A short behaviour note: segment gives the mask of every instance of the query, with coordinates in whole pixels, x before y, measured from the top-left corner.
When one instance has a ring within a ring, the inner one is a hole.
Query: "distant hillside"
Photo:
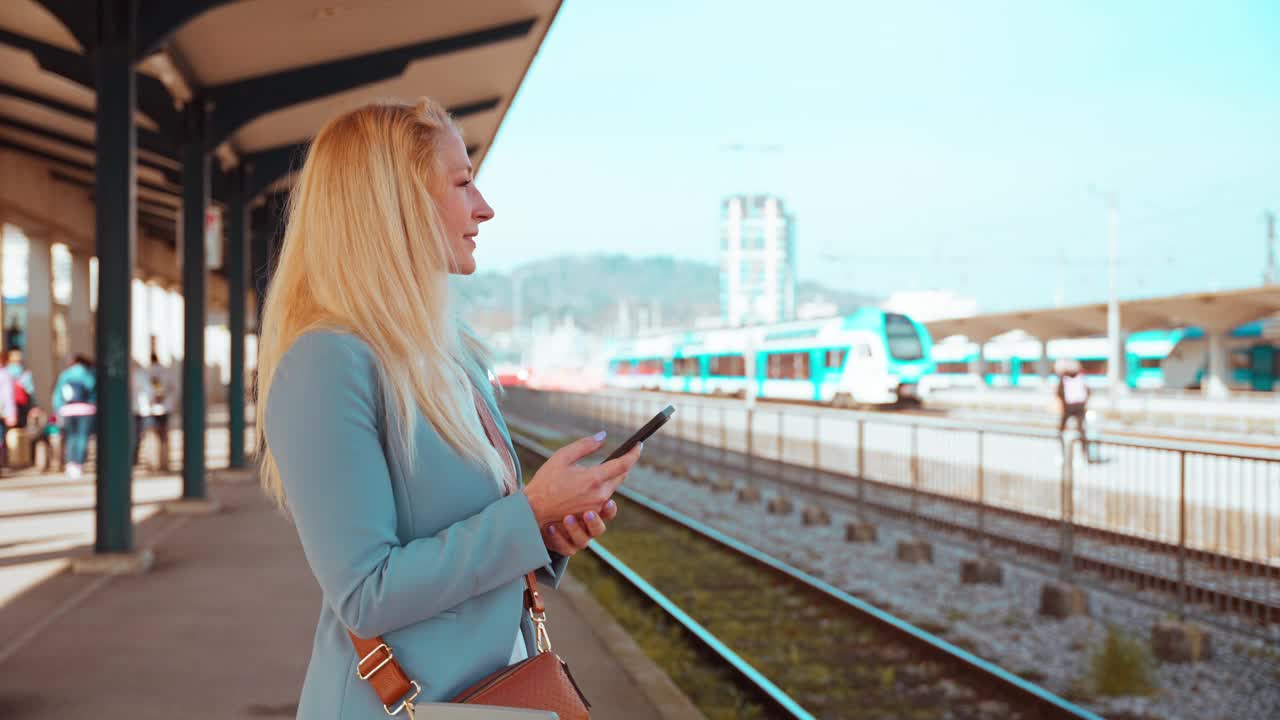
[[[582,328],[603,332],[617,326],[620,303],[626,302],[634,325],[641,309],[659,314],[663,327],[691,327],[697,318],[718,315],[720,307],[719,268],[715,265],[666,257],[636,258],[618,254],[585,256],[569,256],[537,261],[520,267],[514,273],[520,279],[523,322],[539,315],[561,317],[570,313]],[[511,326],[513,280],[510,274],[480,273],[456,282],[456,290],[476,322],[494,330]],[[800,282],[797,293],[798,304],[819,298],[835,304],[842,313],[878,300],[874,298],[840,289],[830,289],[813,282]]]

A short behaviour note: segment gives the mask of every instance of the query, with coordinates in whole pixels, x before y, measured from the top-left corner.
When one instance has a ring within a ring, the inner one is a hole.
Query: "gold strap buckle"
[[[418,697],[422,689],[418,682],[411,680],[412,690],[411,694],[404,698],[394,710],[387,705],[384,705],[384,710],[388,716],[395,716],[407,708],[409,712],[409,717],[412,718],[414,708],[412,701]]]
[[[362,658],[357,665],[357,676],[362,680],[367,680],[394,658],[394,655],[390,647],[383,643]],[[362,666],[380,651],[386,651],[386,657],[374,667],[366,673],[362,671]]]

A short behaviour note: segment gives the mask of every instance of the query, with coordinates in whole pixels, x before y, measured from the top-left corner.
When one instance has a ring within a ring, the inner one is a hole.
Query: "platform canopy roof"
[[[210,108],[209,146],[224,171],[242,164],[253,168],[252,197],[286,183],[307,140],[334,114],[375,99],[433,97],[455,113],[476,166],[482,162],[513,99],[560,6],[560,0],[139,0],[137,62],[139,205],[145,219],[172,220],[180,203],[178,144],[183,126],[182,107],[196,100]],[[3,0],[0,11],[0,147],[37,156],[57,166],[60,179],[92,187],[94,161],[94,81],[91,54],[97,31],[97,3],[84,0]],[[214,199],[226,191],[225,183],[214,177]]]
[[[1120,301],[1121,326],[1125,332],[1194,326],[1213,331],[1222,331],[1280,313],[1280,285],[1235,290],[1189,294]],[[975,341],[985,341],[1010,331],[1021,330],[1032,336],[1044,339],[1094,336],[1107,333],[1107,303],[1096,303],[1067,307],[998,313],[930,321],[925,323],[936,340],[961,335]]]

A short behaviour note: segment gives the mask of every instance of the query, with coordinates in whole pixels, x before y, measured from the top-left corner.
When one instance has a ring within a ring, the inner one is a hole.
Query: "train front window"
[[[890,356],[897,360],[904,361],[922,360],[924,356],[923,344],[915,325],[904,315],[888,313],[885,316],[885,332]]]

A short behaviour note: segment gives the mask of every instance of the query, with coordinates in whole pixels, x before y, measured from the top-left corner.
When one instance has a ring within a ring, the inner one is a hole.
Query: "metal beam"
[[[217,108],[210,140],[210,149],[229,139],[238,129],[257,117],[290,106],[399,76],[410,62],[526,37],[538,21],[535,17],[482,30],[375,52],[237,81],[209,88],[208,95]]]
[[[246,198],[251,201],[282,177],[301,167],[309,143],[301,142],[271,148],[246,155],[241,158],[241,165],[251,169],[251,176],[245,189]]]
[[[94,112],[0,81],[0,96],[10,96],[88,122],[94,122],[95,118]],[[146,128],[135,127],[138,148],[171,159],[176,159],[174,144],[164,136],[157,132]]]
[[[221,5],[227,4],[230,0],[141,0],[142,12],[139,21],[137,52],[140,60],[161,47],[171,35],[184,25],[204,13]],[[63,2],[75,2],[78,0],[59,0]]]
[[[30,52],[41,68],[92,90],[96,88],[93,63],[88,55],[82,55],[0,28],[0,42]],[[166,133],[172,136],[180,128],[179,115],[167,90],[159,80],[139,73],[135,80],[135,106],[140,109]]]
[[[94,165],[67,158],[22,144],[6,138],[0,138],[0,148],[8,149],[25,154],[38,159],[62,165],[69,168],[92,174],[96,172]],[[136,186],[144,189],[167,194],[177,197],[179,193],[176,189],[138,180],[135,178]]]
[[[0,80],[0,95],[13,97],[46,107],[52,110],[90,122],[95,121],[95,113],[91,110],[87,110],[51,97],[45,96]]]
[[[96,46],[98,39],[96,22],[97,4],[89,5],[82,0],[37,0],[41,5],[58,19],[62,24],[76,39],[84,50],[88,52]]]
[[[306,141],[273,147],[244,155],[241,159],[241,165],[253,168],[246,196],[251,200],[257,197],[281,178],[290,173],[300,169],[310,142]],[[492,110],[500,104],[501,98],[490,98],[484,100],[457,105],[447,110],[455,119]],[[466,148],[469,155],[478,150],[478,146],[472,145]],[[216,182],[215,187],[220,186],[224,182]]]
[[[494,110],[501,104],[501,97],[492,97],[484,100],[453,106],[448,109],[449,114],[457,119]]]
[[[0,115],[0,127],[7,127],[67,145],[88,152],[96,152],[96,147],[94,143],[46,128],[30,124],[21,120]],[[162,173],[167,181],[177,184],[180,180],[180,173],[167,165],[139,157],[137,163]]]

